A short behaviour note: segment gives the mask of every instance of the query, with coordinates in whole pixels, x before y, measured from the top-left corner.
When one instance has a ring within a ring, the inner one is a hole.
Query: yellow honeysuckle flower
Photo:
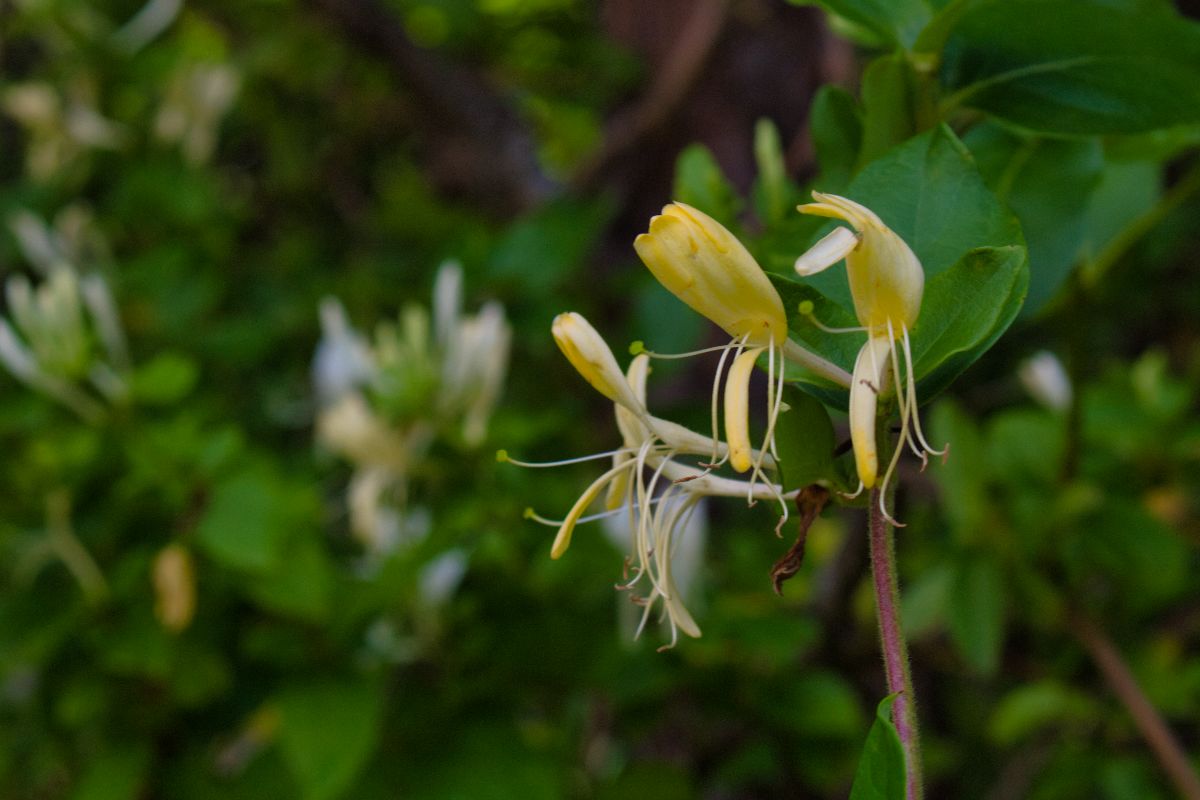
[[[674,460],[687,455],[728,458],[731,448],[675,423],[651,415],[646,408],[646,382],[650,371],[648,354],[637,355],[623,374],[610,348],[582,315],[571,312],[557,316],[551,330],[565,356],[594,388],[613,402],[616,420],[623,446],[611,452],[554,462],[534,463],[519,461],[500,450],[498,460],[528,467],[549,467],[611,457],[613,465],[586,488],[563,520],[546,519],[529,509],[527,518],[558,528],[550,553],[555,560],[565,554],[577,525],[616,513],[629,512],[634,536],[634,551],[628,560],[634,576],[618,588],[632,590],[645,578],[650,584],[649,595],[636,601],[645,608],[641,629],[660,598],[672,631],[672,646],[678,631],[697,638],[701,631],[682,602],[671,576],[672,541],[703,496],[744,496],[753,501],[776,498],[785,503],[796,496],[772,482],[735,480],[713,474],[709,464],[702,472]],[[768,454],[751,449],[749,456],[768,470],[775,468],[775,460]],[[602,495],[606,495],[604,511],[590,516],[583,515]]]
[[[869,337],[857,357],[850,389],[849,416],[857,470],[864,489],[875,488],[879,470],[876,436],[877,400],[890,378],[901,416],[901,431],[897,446],[880,485],[882,497],[906,444],[924,461],[930,453],[941,455],[946,451],[933,449],[926,441],[919,420],[909,332],[918,319],[923,295],[924,273],[919,260],[906,243],[873,212],[855,201],[834,195],[814,192],[815,203],[799,206],[799,212],[844,221],[854,229],[836,228],[797,260],[795,267],[800,276],[814,275],[845,258],[851,293],[860,327],[829,332],[865,332]],[[900,366],[901,356],[905,365],[902,377]],[[823,328],[814,318],[811,322]]]
[[[838,367],[803,349],[787,337],[787,318],[779,295],[749,251],[723,226],[703,212],[681,203],[672,203],[650,221],[649,231],[635,238],[635,250],[657,279],[682,301],[723,328],[734,339],[725,347],[713,382],[713,441],[717,440],[718,387],[730,349],[735,355],[726,375],[724,394],[725,431],[731,466],[738,472],[750,472],[751,486],[759,479],[770,482],[763,472],[763,455],[776,452],[774,434],[782,397],[785,358],[794,361],[835,382],[848,386],[850,376]],[[768,355],[769,390],[767,428],[759,456],[754,455],[750,445],[748,395],[750,376],[756,362],[764,353]]]

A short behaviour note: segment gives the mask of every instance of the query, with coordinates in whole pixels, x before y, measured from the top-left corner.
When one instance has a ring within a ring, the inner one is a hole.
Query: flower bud
[[[819,202],[800,206],[799,210],[803,213],[847,221],[858,233],[862,240],[845,255],[851,292],[859,322],[876,334],[886,331],[889,319],[897,332],[902,326],[911,328],[918,318],[923,294],[924,274],[920,262],[906,243],[866,207],[842,197],[814,192],[813,196]],[[812,274],[820,269],[803,255],[798,263],[804,267],[804,274]],[[835,242],[826,237],[819,245],[832,246]],[[837,242],[846,242],[845,237],[838,237]]]
[[[626,378],[619,368],[611,350],[599,334],[582,315],[574,312],[566,312],[558,315],[552,325],[552,334],[561,351],[575,368],[594,388],[613,401],[641,416],[644,412],[642,405],[635,396]]]
[[[717,324],[734,337],[749,336],[748,344],[760,346],[781,346],[787,337],[787,322],[781,299],[761,268],[748,251],[727,229],[706,214],[681,203],[666,205],[661,215],[651,218],[649,232],[637,236],[634,246],[644,263],[665,287],[693,309]]]

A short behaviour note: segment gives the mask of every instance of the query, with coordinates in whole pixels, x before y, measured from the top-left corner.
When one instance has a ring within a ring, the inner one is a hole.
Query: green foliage
[[[283,757],[292,771],[304,797],[310,800],[323,800],[343,795],[377,745],[383,700],[379,689],[356,680],[352,682],[306,684],[285,688],[279,698],[280,720],[280,745]]]
[[[87,288],[76,333],[51,325],[41,343],[19,324],[12,334],[34,354],[80,350],[36,363],[64,385],[15,370],[8,341],[0,396],[0,797],[51,799],[505,797],[904,797],[904,761],[888,697],[879,704],[854,768],[881,675],[846,420],[847,391],[789,364],[777,434],[782,488],[824,487],[830,508],[812,524],[784,599],[770,594],[769,571],[795,537],[794,520],[773,537],[779,506],[722,501],[696,511],[713,529],[673,543],[695,560],[684,593],[705,635],[664,654],[655,620],[627,647],[637,609],[624,586],[620,516],[578,531],[569,558],[544,558],[551,534],[521,517],[525,505],[561,517],[602,462],[524,472],[489,457],[496,448],[545,460],[610,451],[618,440],[610,405],[570,372],[545,333],[556,312],[582,310],[619,352],[634,338],[663,353],[720,345],[708,326],[648,277],[628,245],[648,211],[676,199],[709,212],[744,240],[782,297],[792,338],[849,370],[864,336],[819,329],[859,326],[843,268],[797,280],[792,264],[832,226],[794,211],[816,189],[863,202],[914,249],[927,278],[911,347],[930,442],[951,444],[945,463],[902,457],[896,483],[897,545],[931,797],[1159,798],[1174,790],[1082,645],[1071,620],[1093,620],[1185,746],[1200,718],[1200,662],[1188,638],[1194,631],[1200,535],[1200,346],[1195,324],[1200,68],[1200,29],[1162,0],[813,0],[863,50],[835,87],[780,73],[788,100],[765,84],[732,100],[718,91],[770,51],[779,9],[736,15],[682,95],[640,118],[638,97],[675,62],[663,55],[683,28],[645,18],[646,39],[572,0],[402,1],[379,4],[366,32],[341,16],[359,4],[236,4],[184,5],[154,31],[128,21],[169,4],[14,3],[0,24],[0,280],[23,275],[36,290],[64,263]],[[319,429],[330,407],[312,383],[322,297],[340,298],[350,328],[396,344],[382,320],[426,345],[397,351],[363,398],[405,442],[405,482],[374,486],[372,468],[397,469],[387,435],[368,429],[360,462],[328,446]],[[464,310],[502,301],[514,336],[509,378],[482,442],[444,424],[446,346],[427,310],[438,263],[462,261]],[[713,365],[655,360],[649,407],[708,436]],[[1027,358],[1040,349],[1064,355],[1066,391],[1033,391]],[[797,131],[796,86],[812,91],[806,131]],[[761,376],[752,381],[752,436],[761,431]],[[356,525],[365,507],[386,537],[370,542]],[[508,192],[510,157],[530,182]],[[19,315],[13,288],[0,308],[5,321]],[[411,57],[438,78],[422,86]]]
[[[911,140],[861,171],[846,191],[846,196],[870,207],[909,244],[925,268],[927,283],[921,314],[912,331],[914,364],[922,398],[931,398],[991,346],[1015,318],[1025,294],[1028,276],[1023,240],[1018,224],[984,185],[967,150],[948,129],[938,128]],[[771,275],[783,300],[793,334],[811,348],[848,370],[861,343],[856,337],[825,332],[799,311],[802,300],[814,303],[814,316],[828,327],[843,327],[856,325],[846,276],[832,269],[800,283]],[[801,381],[837,406],[846,407],[845,392],[829,388],[826,381],[801,377]]]
[[[850,795],[851,800],[900,800],[906,796],[906,764],[904,750],[891,715],[897,695],[893,694],[883,699],[878,706],[875,720],[868,734],[859,763]]]
[[[831,13],[862,30],[867,32],[881,44],[905,47],[910,47],[929,19],[932,11],[926,0],[898,0],[891,2],[876,0],[791,0],[799,4],[819,4]]]
[[[1200,120],[1200,27],[1181,19],[1158,3],[1061,0],[992,0],[971,5],[960,17],[947,43],[940,77],[952,92],[948,103],[969,105],[1023,127],[1045,133],[1078,135],[1136,133]]]

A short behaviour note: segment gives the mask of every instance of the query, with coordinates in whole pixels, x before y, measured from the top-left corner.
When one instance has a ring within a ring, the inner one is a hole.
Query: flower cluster
[[[109,285],[99,272],[83,272],[76,259],[94,249],[94,243],[89,244],[88,226],[78,214],[60,215],[60,225],[53,229],[30,212],[20,212],[9,222],[18,244],[27,260],[34,266],[42,279],[35,285],[23,274],[12,275],[4,284],[8,315],[0,318],[0,361],[15,378],[63,405],[91,423],[101,419],[109,405],[123,405],[128,401],[130,365],[124,332]]]
[[[419,538],[427,526],[427,515],[407,505],[408,478],[438,437],[457,439],[470,448],[479,445],[486,436],[488,422],[506,376],[511,334],[502,306],[494,302],[486,304],[477,315],[464,315],[461,310],[462,274],[460,266],[448,262],[439,269],[434,292],[433,315],[415,304],[404,309],[397,323],[379,324],[372,343],[350,325],[339,301],[328,297],[320,308],[323,335],[313,359],[313,380],[319,407],[316,420],[317,438],[324,447],[350,461],[356,467],[347,492],[352,531],[372,553],[386,553],[406,539]]]
[[[749,505],[766,498],[780,504],[782,525],[799,490],[785,491],[778,479],[779,455],[775,440],[776,421],[787,409],[782,400],[786,361],[850,390],[849,416],[856,463],[863,487],[887,486],[900,451],[908,444],[921,458],[931,451],[919,426],[909,333],[919,314],[924,274],[912,250],[868,209],[843,197],[815,194],[816,203],[799,208],[802,212],[840,218],[853,228],[837,228],[797,260],[796,270],[804,277],[846,259],[857,314],[862,326],[844,332],[868,334],[852,375],[788,337],[788,317],[779,294],[745,246],[725,228],[703,212],[680,203],[668,205],[633,244],[640,257],[659,281],[688,306],[720,326],[731,338],[727,344],[701,352],[721,351],[711,393],[712,433],[705,435],[653,415],[646,405],[646,384],[652,358],[677,358],[633,347],[634,357],[624,373],[601,335],[578,313],[559,314],[551,331],[562,353],[589,384],[612,402],[622,444],[608,453],[549,463],[518,462],[502,450],[498,458],[524,467],[552,466],[609,457],[612,465],[586,488],[563,519],[552,521],[530,510],[529,517],[557,528],[550,556],[563,556],[579,523],[614,514],[628,514],[634,536],[625,579],[617,588],[644,592],[633,597],[644,609],[640,632],[660,600],[674,645],[679,631],[695,638],[701,631],[682,601],[671,571],[678,533],[704,496],[745,497]],[[891,391],[902,419],[900,441],[882,480],[878,481],[876,430],[877,397]],[[765,430],[756,448],[749,433],[749,388],[752,369],[765,361],[768,377]],[[605,510],[587,517],[588,510],[603,494]],[[717,473],[726,464],[741,478]]]

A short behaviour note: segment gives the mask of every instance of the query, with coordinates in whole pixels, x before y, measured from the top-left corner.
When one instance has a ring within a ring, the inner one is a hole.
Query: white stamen
[[[497,452],[497,460],[506,463],[510,463],[520,467],[529,468],[549,468],[585,462],[607,458],[620,454],[631,454],[638,451],[634,448],[618,448],[610,451],[556,461],[542,462],[534,462],[524,461],[512,458],[504,449]]]
[[[944,456],[948,450],[948,446],[940,450],[934,448],[929,445],[923,433],[916,405],[915,375],[913,369],[913,362],[909,337],[907,326],[902,325],[902,338],[908,376],[908,389],[910,401],[913,405],[913,413],[914,429],[921,445],[927,452],[936,455]]]

